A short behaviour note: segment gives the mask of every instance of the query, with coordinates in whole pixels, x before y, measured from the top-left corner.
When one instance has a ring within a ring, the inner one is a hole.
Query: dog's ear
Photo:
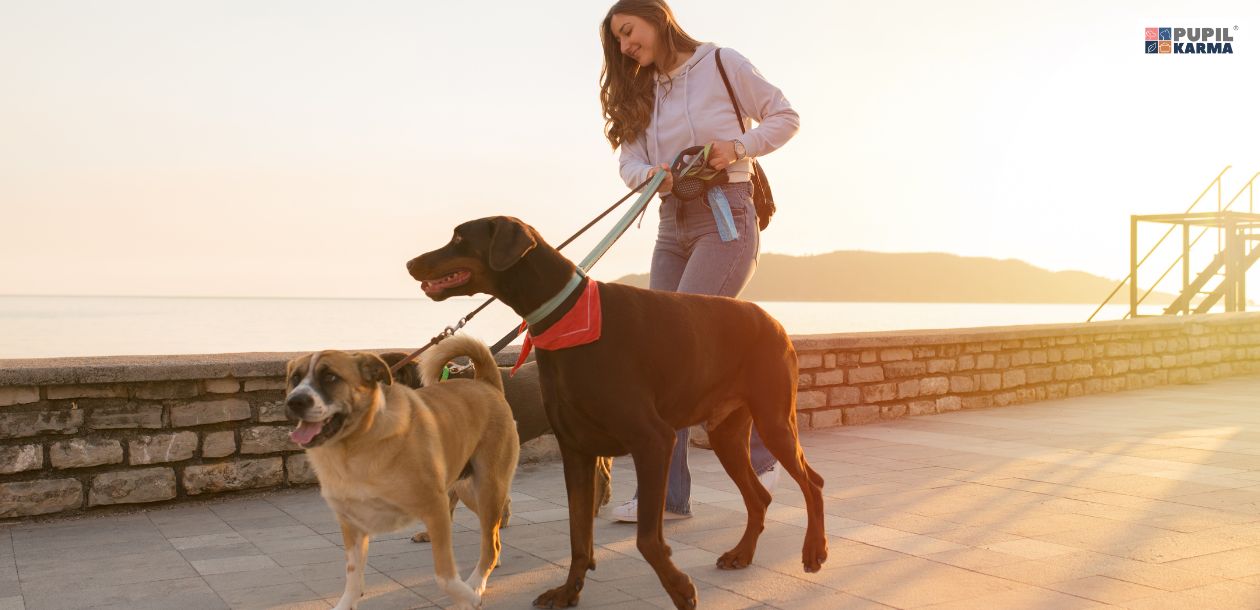
[[[393,377],[390,370],[390,366],[380,357],[374,354],[368,353],[358,353],[356,356],[360,374],[364,381],[371,383],[382,382],[390,386],[393,382]]]
[[[308,354],[308,355],[298,357],[289,360],[286,365],[285,382],[287,390],[292,390],[294,384],[292,382],[293,376],[298,369],[307,365],[312,356]]]
[[[530,230],[524,224],[513,218],[505,217],[497,217],[492,220],[492,235],[488,257],[488,262],[491,269],[495,271],[503,271],[515,264],[527,253],[538,245]]]

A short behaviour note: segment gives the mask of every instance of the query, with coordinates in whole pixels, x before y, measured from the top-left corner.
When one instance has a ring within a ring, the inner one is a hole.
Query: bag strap
[[[720,55],[721,50],[720,48],[715,51],[715,57],[718,70],[726,89],[733,108],[737,117],[741,133],[746,133],[743,116],[740,110],[732,87],[730,83],[722,62]]]

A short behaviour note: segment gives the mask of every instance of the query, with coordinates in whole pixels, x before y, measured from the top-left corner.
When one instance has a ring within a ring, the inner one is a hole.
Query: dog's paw
[[[454,609],[463,610],[482,610],[484,601],[479,595],[475,604],[467,601],[463,601],[455,603],[450,607]]]
[[[334,610],[356,610],[364,593],[360,591],[356,597],[352,591],[346,591],[333,609]]]
[[[476,602],[479,607],[484,601],[484,593],[486,589],[486,580],[478,576],[474,570],[474,573],[469,576],[465,583],[476,597]]]
[[[690,578],[683,574],[681,582],[679,586],[669,588],[668,592],[676,608],[680,610],[695,610],[698,604],[698,592]]]
[[[828,556],[828,545],[825,537],[823,537],[820,543],[807,539],[802,552],[802,561],[804,569],[807,573],[813,573],[818,572]]]
[[[719,569],[727,570],[742,569],[751,565],[753,553],[737,547],[725,553],[718,558],[716,565]]]
[[[430,542],[430,537],[427,531],[422,531],[415,534],[410,538],[413,543],[425,543]]]
[[[580,593],[577,589],[566,584],[556,588],[546,591],[535,599],[532,605],[536,608],[546,608],[546,609],[571,607],[578,604]]]

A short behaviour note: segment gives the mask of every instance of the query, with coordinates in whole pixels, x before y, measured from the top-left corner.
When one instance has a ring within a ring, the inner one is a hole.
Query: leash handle
[[[705,146],[697,146],[699,145],[686,148],[679,152],[671,166],[671,171],[677,175],[681,175],[695,166],[696,156],[707,152]],[[692,161],[685,167],[683,163],[684,158],[689,156],[693,157]]]
[[[676,179],[691,175],[706,181],[711,179],[724,171],[708,167],[708,160],[712,147],[712,143],[701,146],[695,146],[684,149],[675,158],[671,171]],[[692,156],[691,160],[684,164],[683,159],[688,156]]]

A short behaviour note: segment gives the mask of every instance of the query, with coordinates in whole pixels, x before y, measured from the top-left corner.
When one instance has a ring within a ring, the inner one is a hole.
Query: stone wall
[[[302,451],[287,438],[290,428],[283,407],[283,354],[132,358],[54,359],[0,362],[0,519],[115,505],[158,502],[238,490],[310,484],[315,480]]]
[[[248,489],[263,489],[312,484],[315,480],[302,452],[290,442],[282,401],[284,364],[294,353],[187,356],[0,360],[0,520],[83,510],[104,506],[174,501]],[[859,424],[906,416],[1009,405],[1094,393],[1209,380],[1225,376],[1260,373],[1260,314],[1245,313],[1085,324],[808,336],[795,337],[801,375],[798,406],[803,429]]]
[[[868,423],[911,415],[923,415],[965,409],[1000,407],[1037,401],[1174,384],[1195,383],[1230,376],[1260,373],[1260,313],[1239,313],[1073,324],[998,327],[970,329],[802,336],[794,338],[801,370],[798,399],[801,427],[817,428]]]

